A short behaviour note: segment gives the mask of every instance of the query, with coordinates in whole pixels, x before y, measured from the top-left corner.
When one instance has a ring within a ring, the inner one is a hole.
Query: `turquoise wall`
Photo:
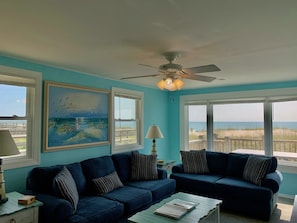
[[[167,92],[160,91],[156,89],[147,88],[128,84],[97,77],[96,76],[68,70],[65,70],[48,66],[1,56],[0,59],[0,64],[2,65],[41,72],[43,80],[47,80],[66,83],[81,86],[93,87],[96,88],[109,90],[113,87],[122,88],[144,92],[144,135],[151,124],[158,124],[164,135],[164,139],[157,139],[158,156],[165,159],[167,155],[166,148],[169,140],[168,136],[167,117]],[[111,154],[111,145],[100,146],[51,152],[43,152],[41,147],[40,165],[45,166],[70,163],[93,157],[107,155]],[[34,167],[28,167],[24,168],[21,168],[6,170],[4,174],[6,183],[6,191],[25,191],[25,184],[27,173]],[[144,149],[140,151],[149,155],[151,148],[151,139],[144,139]],[[39,129],[43,129],[41,125]]]
[[[113,87],[125,88],[144,92],[144,134],[152,123],[160,126],[164,136],[164,139],[157,139],[157,145],[158,155],[160,159],[172,159],[180,162],[179,150],[180,150],[180,115],[179,108],[180,104],[179,97],[183,95],[244,91],[282,88],[297,87],[297,81],[288,82],[270,83],[247,85],[206,88],[193,90],[186,90],[171,92],[161,91],[157,89],[146,88],[141,86],[132,85],[97,77],[95,76],[73,71],[65,70],[35,63],[0,56],[0,64],[13,67],[31,70],[41,72],[43,76],[43,80],[48,80],[72,84],[82,86],[92,87],[110,90]],[[51,152],[43,153],[41,145],[41,156],[40,165],[45,166],[65,163],[69,163],[82,160],[87,158],[106,155],[110,155],[111,145],[102,146],[61,151],[59,152]],[[24,168],[19,168],[5,171],[6,187],[7,192],[16,190],[21,192],[25,190],[25,182],[27,174],[34,167],[28,167]],[[297,174],[287,173],[283,173],[284,180],[281,186],[280,193],[288,195],[292,195],[297,194],[297,178]],[[151,149],[151,140],[144,138],[144,148],[141,152],[149,154]]]

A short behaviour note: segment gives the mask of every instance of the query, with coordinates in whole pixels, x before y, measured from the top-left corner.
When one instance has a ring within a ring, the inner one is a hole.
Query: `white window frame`
[[[186,95],[180,96],[180,148],[184,148],[184,150],[188,150],[188,110],[186,105],[197,104],[203,104],[208,106],[208,108],[211,107],[211,104],[220,103],[245,102],[263,102],[266,111],[271,109],[271,104],[272,102],[284,99],[296,98],[297,87],[295,88],[272,89],[266,90],[258,90],[234,92],[216,93],[204,94]],[[297,163],[289,163],[281,161],[279,163],[279,170],[284,172],[293,173],[297,173]],[[264,151],[266,155],[271,155],[273,152],[271,141],[272,137],[271,132],[265,132],[266,134],[264,139],[265,145]],[[266,129],[268,123],[271,129],[271,123],[266,122],[266,119],[271,119],[272,114],[264,112],[264,124]],[[211,147],[212,138],[208,136],[208,146]]]
[[[111,108],[112,113],[112,146],[111,150],[112,154],[120,153],[122,152],[135,151],[141,149],[143,149],[144,145],[144,139],[143,141],[144,135],[143,129],[144,123],[144,96],[143,92],[112,87],[112,110]],[[138,120],[139,120],[137,129],[138,129],[137,135],[138,135],[137,143],[135,144],[130,144],[118,146],[115,143],[115,120],[114,107],[115,109],[114,101],[114,97],[116,96],[121,96],[129,98],[137,99],[139,101],[138,102],[136,106],[136,116]]]
[[[0,65],[0,73],[1,77],[0,82],[2,84],[6,84],[18,86],[25,86],[29,85],[32,90],[28,90],[26,98],[27,103],[26,107],[27,125],[27,140],[26,155],[2,157],[3,161],[3,165],[4,169],[10,169],[36,165],[40,163],[41,133],[40,129],[41,125],[41,110],[42,88],[42,74],[39,72],[21,69],[5,66]]]

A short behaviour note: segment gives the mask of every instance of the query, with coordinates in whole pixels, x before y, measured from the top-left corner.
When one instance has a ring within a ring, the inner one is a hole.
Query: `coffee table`
[[[223,201],[215,199],[184,193],[180,192],[175,194],[170,197],[165,199],[158,203],[153,205],[149,208],[143,211],[137,213],[128,219],[128,222],[133,223],[157,223],[155,222],[162,223],[174,222],[183,223],[193,223],[200,222],[207,218],[211,215],[215,215],[216,221],[218,223],[220,223],[220,206]],[[173,199],[179,199],[199,203],[195,208],[182,217],[180,219],[176,220],[166,217],[154,214],[155,210]]]

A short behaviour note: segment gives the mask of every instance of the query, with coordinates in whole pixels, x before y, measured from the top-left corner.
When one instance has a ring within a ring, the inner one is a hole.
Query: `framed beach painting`
[[[110,130],[109,119],[110,95],[109,91],[92,88],[83,87],[59,83],[47,81],[45,81],[44,88],[44,152],[66,149],[71,149],[81,147],[87,147],[110,143]]]

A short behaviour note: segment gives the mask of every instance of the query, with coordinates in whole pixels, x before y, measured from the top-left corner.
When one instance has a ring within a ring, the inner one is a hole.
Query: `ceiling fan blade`
[[[187,73],[202,73],[209,72],[220,71],[220,67],[219,69],[216,65],[213,64],[209,64],[211,65],[206,65],[195,67],[182,69]]]
[[[150,65],[144,64],[137,64],[139,65],[148,67],[156,69],[159,69],[155,67]]]
[[[145,75],[139,76],[125,77],[121,78],[122,80],[125,79],[131,79],[138,78],[149,77],[153,77],[161,75],[159,74],[153,74],[151,75]]]
[[[189,73],[181,73],[180,76],[182,78],[194,80],[208,82],[210,82],[216,79],[216,77],[207,76],[201,75],[197,75]]]

